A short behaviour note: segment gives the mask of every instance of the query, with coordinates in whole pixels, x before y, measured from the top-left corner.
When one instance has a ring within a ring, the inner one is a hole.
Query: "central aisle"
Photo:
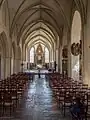
[[[8,110],[7,108],[6,114],[1,116],[0,119],[1,120],[70,120],[70,118],[64,118],[62,115],[60,110],[57,106],[57,104],[54,97],[53,96],[52,91],[49,86],[47,80],[45,80],[45,75],[41,75],[41,78],[38,78],[38,77],[36,74],[32,82],[30,80],[29,82],[27,90],[26,89],[24,96],[22,97],[24,98],[19,101],[18,106],[14,112],[12,111],[11,115],[8,114]]]
[[[24,109],[22,117],[25,120],[64,120],[66,119],[62,117],[60,110],[59,110],[55,101],[53,97],[52,96],[52,92],[49,86],[47,81],[46,81],[44,75],[40,77],[42,78],[38,78],[38,75],[37,77],[36,75],[32,83],[31,82],[27,93],[26,94],[26,100],[24,102],[25,106],[24,104]]]

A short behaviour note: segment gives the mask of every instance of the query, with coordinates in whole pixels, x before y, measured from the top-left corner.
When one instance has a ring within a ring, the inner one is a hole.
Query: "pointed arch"
[[[80,43],[81,38],[82,26],[81,16],[79,12],[76,10],[74,14],[72,23],[71,34],[71,43],[73,48],[73,44],[74,45],[77,47],[76,45],[79,45]],[[71,56],[71,66],[72,72],[71,70],[72,74],[72,78],[76,79],[74,80],[79,80],[80,74],[79,75],[80,71],[80,54],[77,54],[76,56],[76,52],[77,52],[75,49],[75,54],[73,54],[72,52]],[[72,50],[71,48],[71,53],[72,51]]]

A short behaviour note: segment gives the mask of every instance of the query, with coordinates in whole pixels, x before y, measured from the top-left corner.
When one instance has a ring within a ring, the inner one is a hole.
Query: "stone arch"
[[[85,6],[82,0],[74,0],[75,4],[77,8],[80,13],[82,21],[82,24],[85,24],[87,19],[86,20],[87,17],[86,16],[87,14]],[[87,3],[86,2],[86,4],[87,4]]]
[[[80,73],[79,75],[80,71],[80,52],[79,54],[80,46],[81,35],[82,29],[82,21],[81,16],[79,11],[78,13],[77,9],[74,13],[73,20],[72,20],[71,35],[71,54],[72,52],[71,57],[71,74],[72,78],[76,79],[74,80],[79,80],[79,79],[80,75],[79,77]]]
[[[10,23],[9,25],[10,20],[9,11],[8,1],[6,0],[2,0],[3,2],[2,7],[1,5],[1,9],[3,12],[2,17],[2,21],[5,27],[7,27],[8,31],[9,29],[10,25],[9,27]]]

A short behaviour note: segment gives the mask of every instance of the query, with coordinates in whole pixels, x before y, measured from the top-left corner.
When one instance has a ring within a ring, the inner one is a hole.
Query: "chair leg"
[[[10,107],[10,115],[11,117],[11,112],[12,110],[10,105]]]
[[[65,111],[66,113],[65,108],[65,102],[63,107],[64,107],[63,111],[64,109],[63,113],[64,111],[64,118],[65,116]]]

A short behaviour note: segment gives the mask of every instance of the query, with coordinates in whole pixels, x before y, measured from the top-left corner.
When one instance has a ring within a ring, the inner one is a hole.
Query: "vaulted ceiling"
[[[42,43],[47,44],[53,46],[57,43],[57,38],[62,36],[63,29],[65,25],[69,25],[69,17],[67,16],[70,16],[72,3],[75,0],[0,0],[0,3],[7,1],[9,10],[10,18],[10,31],[11,35],[16,34],[17,36],[17,44],[22,43],[24,46],[24,43],[27,47],[27,45],[31,45],[37,42],[37,41],[41,42],[42,40]]]

